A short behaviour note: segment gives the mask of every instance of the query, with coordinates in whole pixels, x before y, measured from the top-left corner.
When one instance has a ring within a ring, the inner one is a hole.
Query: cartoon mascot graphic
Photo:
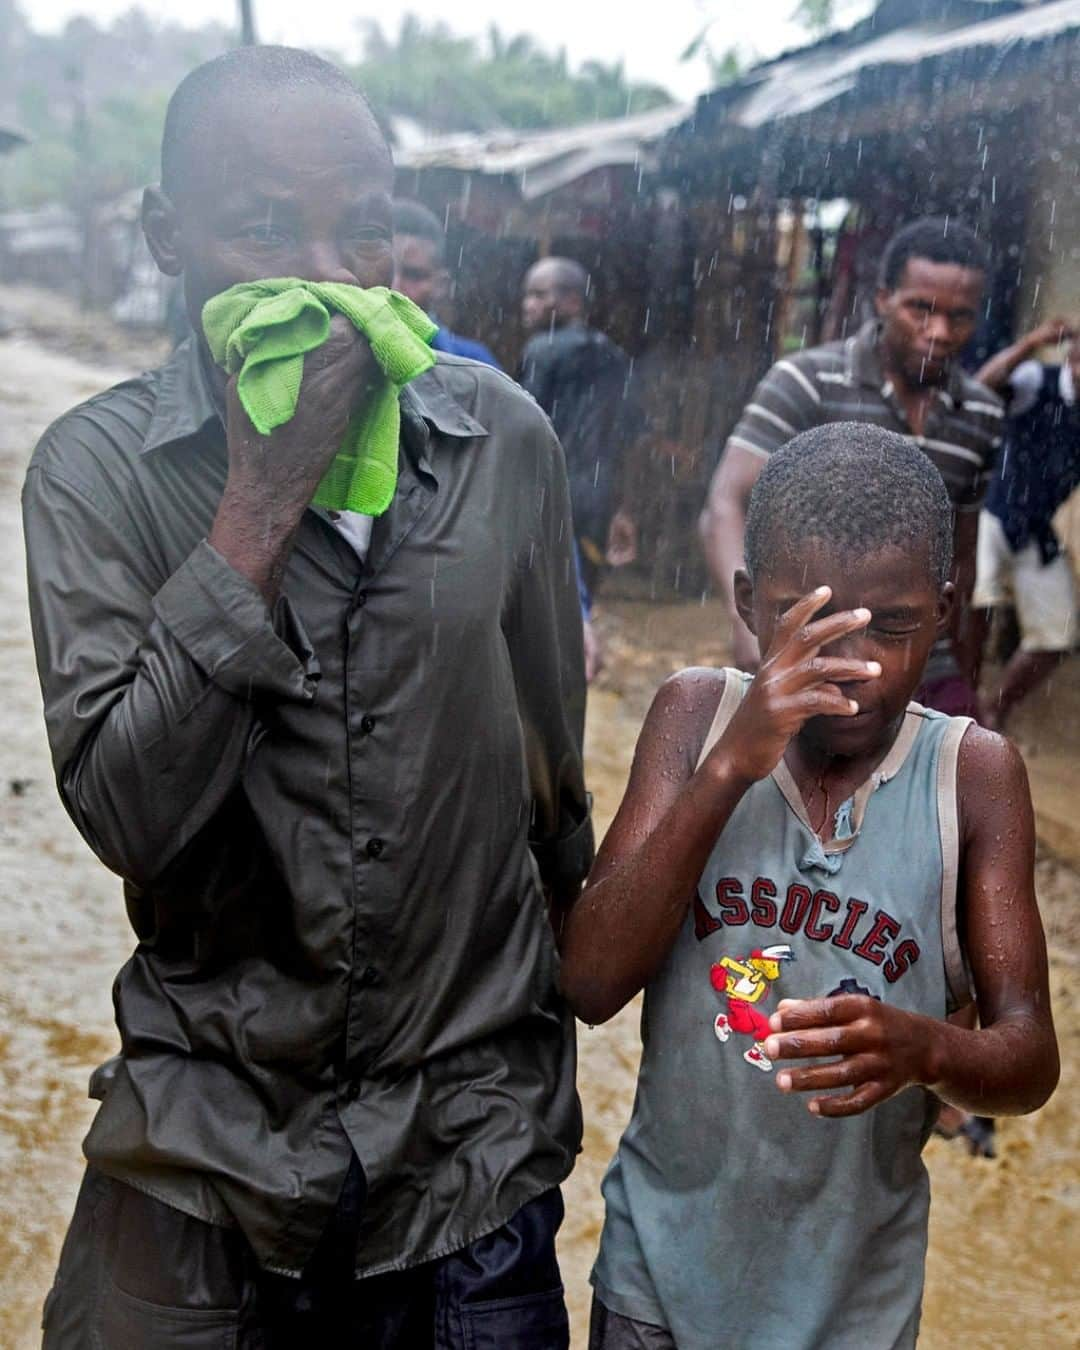
[[[796,960],[789,945],[777,945],[755,950],[743,961],[726,956],[712,965],[710,975],[712,985],[719,995],[727,997],[727,1011],[718,1013],[714,1022],[715,1035],[722,1043],[726,1043],[732,1031],[753,1037],[753,1043],[743,1054],[744,1061],[768,1073],[774,1066],[764,1051],[764,1042],[769,1033],[768,1018],[755,1006],[768,994],[769,986],[779,978],[782,964]]]

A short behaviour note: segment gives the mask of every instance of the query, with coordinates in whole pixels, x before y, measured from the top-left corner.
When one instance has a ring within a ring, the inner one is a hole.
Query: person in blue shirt
[[[449,291],[449,272],[445,265],[445,232],[438,218],[421,203],[407,199],[396,199],[393,204],[394,252],[395,274],[394,287],[425,311],[440,326],[431,344],[435,350],[472,359],[501,370],[493,353],[482,343],[455,333],[440,323],[437,312],[440,302],[446,301]]]
[[[438,323],[437,306],[448,295],[450,275],[445,265],[445,231],[435,214],[421,203],[408,199],[395,199],[393,206],[395,289],[408,297]],[[604,663],[599,637],[591,620],[592,601],[576,539],[574,547],[583,622],[587,681],[592,683]],[[435,350],[471,359],[501,369],[497,359],[483,343],[458,335],[441,323],[431,345]]]

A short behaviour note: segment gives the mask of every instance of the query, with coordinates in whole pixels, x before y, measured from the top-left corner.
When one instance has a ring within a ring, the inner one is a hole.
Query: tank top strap
[[[751,677],[744,672],[731,668],[724,668],[723,672],[725,677],[724,687],[713,719],[697,760],[696,768],[699,768],[723,734],[740,703],[749,685]]]
[[[948,1010],[952,1012],[971,1003],[974,997],[970,972],[958,926],[958,901],[960,834],[957,777],[960,745],[973,720],[969,718],[950,718],[942,736],[937,763],[937,801],[942,859],[941,936],[948,997]]]

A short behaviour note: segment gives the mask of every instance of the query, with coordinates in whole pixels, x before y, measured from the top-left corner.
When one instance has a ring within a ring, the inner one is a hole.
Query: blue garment
[[[1016,397],[1007,421],[1003,455],[986,497],[985,508],[999,519],[1012,551],[1017,552],[1033,541],[1037,543],[1044,566],[1062,551],[1052,521],[1057,509],[1080,482],[1080,409],[1076,404],[1071,384],[1058,364],[1041,366],[1041,381],[1030,392],[1021,411]]]
[[[583,618],[586,622],[591,618],[592,604],[592,597],[585,581],[578,543],[576,538],[573,542],[575,564],[577,572],[579,597]]]
[[[496,358],[485,345],[477,341],[463,337],[440,325],[430,344],[434,350],[475,360],[498,369],[502,369]]]

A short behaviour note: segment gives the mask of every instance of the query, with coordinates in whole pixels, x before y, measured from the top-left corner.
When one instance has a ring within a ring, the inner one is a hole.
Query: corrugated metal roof
[[[517,178],[521,193],[527,200],[544,195],[598,168],[628,164],[651,168],[653,147],[692,113],[692,105],[674,104],[639,114],[563,128],[534,132],[503,131],[444,135],[399,147],[394,154],[397,167],[416,170],[438,168]]]
[[[727,121],[748,129],[810,112],[853,90],[859,77],[875,68],[913,64],[942,57],[952,52],[988,47],[1002,49],[1042,42],[1080,28],[1080,0],[1059,0],[974,24],[946,28],[928,22],[895,29],[856,46],[838,49],[830,44],[822,44],[774,62],[749,74],[736,90],[726,92]],[[738,88],[746,88],[745,96],[738,97]]]
[[[912,65],[960,51],[989,47],[999,51],[1053,39],[1080,27],[1080,0],[1054,0],[973,23],[923,21],[890,29],[863,42],[844,42],[844,35],[798,50],[751,70],[744,79],[705,98],[713,103],[711,114],[727,124],[750,131],[816,110],[851,92],[869,70]],[[460,133],[424,138],[422,130],[410,124],[394,156],[399,167],[416,170],[438,168],[516,178],[523,198],[534,200],[598,168],[624,164],[654,169],[660,142],[696,114],[692,105],[674,104],[628,117],[539,132]]]

